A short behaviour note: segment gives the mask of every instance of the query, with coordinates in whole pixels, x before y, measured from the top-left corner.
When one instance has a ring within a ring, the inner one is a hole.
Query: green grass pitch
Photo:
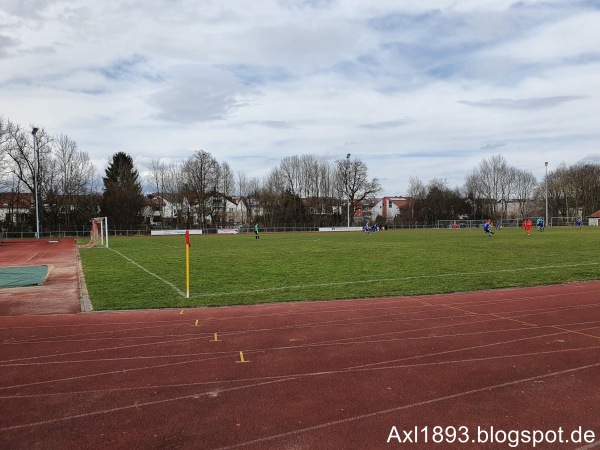
[[[570,228],[551,228],[542,233],[532,229],[530,237],[521,229],[501,229],[490,238],[481,230],[403,230],[380,232],[364,236],[362,232],[262,234],[258,242],[252,234],[191,236],[190,263],[190,298],[186,298],[185,253],[185,236],[110,238],[110,249],[99,247],[80,250],[89,295],[95,310],[164,308],[173,307],[214,306],[292,301],[394,296],[480,290],[518,286],[528,286],[598,279],[600,274],[599,244],[600,229],[586,227],[581,230]]]

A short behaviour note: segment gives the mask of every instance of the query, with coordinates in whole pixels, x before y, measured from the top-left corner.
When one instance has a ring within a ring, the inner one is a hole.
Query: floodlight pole
[[[349,178],[350,158],[351,154],[349,152],[346,157],[347,161],[347,181],[346,179],[347,186],[346,184],[348,198],[347,207],[347,226],[349,229],[350,225],[350,197],[349,182]]]
[[[37,143],[36,134],[39,129],[34,127],[32,130],[33,139],[34,147],[33,145],[34,153],[34,182],[35,202],[36,224],[36,239],[40,239],[40,225],[39,218],[38,195],[38,160]]]
[[[548,181],[547,176],[548,176],[547,172],[548,162],[545,162],[545,173],[546,171],[545,178],[545,226],[548,226]]]

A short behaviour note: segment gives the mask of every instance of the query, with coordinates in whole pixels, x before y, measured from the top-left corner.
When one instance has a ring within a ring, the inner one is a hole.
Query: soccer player
[[[524,227],[527,233],[527,235],[530,235],[530,231],[531,231],[532,224],[531,220],[528,219],[524,221]]]
[[[255,238],[256,240],[260,240],[259,232],[259,228],[257,223],[256,222],[254,229],[255,234]]]
[[[491,230],[492,225],[490,219],[488,219],[485,224],[484,227],[484,231],[488,236],[489,237],[494,234]]]

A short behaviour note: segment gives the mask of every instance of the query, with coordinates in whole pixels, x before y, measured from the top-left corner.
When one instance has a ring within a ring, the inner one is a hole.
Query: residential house
[[[142,212],[146,224],[153,228],[175,228],[178,226],[183,226],[190,221],[192,215],[190,206],[187,198],[168,193],[162,193],[160,194],[150,194],[147,199],[146,204]]]
[[[236,220],[236,211],[238,208],[239,203],[234,198],[221,193],[215,193],[206,199],[205,206],[208,213],[207,216],[207,221],[215,226],[220,226],[224,227],[233,226],[237,223]]]
[[[19,224],[26,222],[34,204],[33,198],[32,194],[9,192],[0,193],[0,223],[3,229],[11,229]]]
[[[251,197],[241,197],[237,196],[232,198],[236,205],[234,216],[235,217],[234,221],[236,225],[249,225],[253,223],[255,217],[262,215],[263,211],[257,198]]]
[[[377,215],[376,211],[374,209],[380,200],[376,199],[364,199],[359,204],[355,206],[354,216],[355,218],[355,222],[360,223],[372,222],[376,219]]]
[[[588,222],[589,226],[600,226],[600,209],[589,216],[588,217]]]
[[[383,197],[382,199],[378,200],[372,208],[372,216],[374,221],[379,216],[383,217],[386,223],[392,223],[396,217],[401,216],[401,210],[409,207],[410,203],[410,198],[401,196],[392,196],[388,197]]]
[[[172,228],[190,226],[195,227],[201,222],[199,215],[198,201],[193,197],[178,197],[174,193],[149,194],[142,214],[146,223],[152,228]],[[207,223],[216,226],[223,226],[228,227],[243,224],[248,224],[252,222],[252,218],[261,213],[257,200],[253,198],[232,197],[219,193],[215,193],[205,199],[204,208]]]

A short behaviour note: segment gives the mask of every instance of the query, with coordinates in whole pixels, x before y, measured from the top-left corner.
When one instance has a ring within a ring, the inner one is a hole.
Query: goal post
[[[108,248],[108,226],[107,217],[98,217],[92,219],[92,225],[90,231],[90,241],[81,247],[90,248],[94,247],[99,244],[100,244]]]
[[[98,217],[100,218],[95,218],[94,217],[93,222],[99,223],[100,231],[100,244],[106,246],[104,247],[108,248],[108,226],[107,217]]]

